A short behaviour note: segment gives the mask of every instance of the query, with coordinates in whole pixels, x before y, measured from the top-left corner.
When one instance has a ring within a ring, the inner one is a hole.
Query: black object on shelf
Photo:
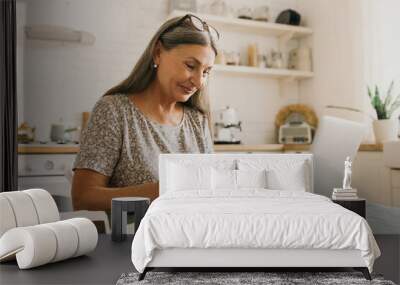
[[[289,9],[281,12],[278,16],[276,20],[276,23],[285,24],[290,25],[299,26],[301,21],[301,15],[297,12],[291,9]]]

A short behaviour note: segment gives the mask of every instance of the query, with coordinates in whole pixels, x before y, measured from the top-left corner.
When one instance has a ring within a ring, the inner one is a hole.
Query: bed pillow
[[[238,161],[238,168],[241,170],[261,170],[265,168],[267,176],[267,189],[278,190],[305,191],[309,188],[309,182],[307,178],[309,174],[307,165],[307,162],[303,160],[283,159],[272,160],[252,159],[242,159]]]
[[[183,164],[169,163],[168,167],[168,171],[167,186],[168,191],[174,191],[197,190],[211,190],[211,166],[198,166],[192,165],[189,167]]]
[[[260,170],[236,170],[237,187],[240,189],[241,188],[266,188],[268,187],[267,180],[267,171],[264,169]]]
[[[298,164],[296,167],[288,169],[272,169],[267,172],[268,188],[274,190],[284,190],[297,191],[301,191],[305,192],[307,188],[307,184],[304,165]]]
[[[212,181],[213,189],[217,191],[224,190],[237,190],[243,188],[267,188],[267,173],[265,169],[261,170],[242,170],[220,169],[212,168]]]
[[[220,190],[228,190],[232,191],[237,189],[236,174],[236,170],[230,169],[220,169],[212,167],[212,188],[217,191]]]

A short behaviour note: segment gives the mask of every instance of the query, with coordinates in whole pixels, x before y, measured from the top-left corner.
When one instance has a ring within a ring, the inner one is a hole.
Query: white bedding
[[[360,216],[334,203],[325,197],[307,192],[251,189],[237,191],[219,191],[217,198],[215,192],[208,195],[204,191],[200,196],[198,191],[173,192],[164,194],[152,203],[140,225],[132,243],[132,261],[136,269],[141,273],[152,258],[155,249],[176,248],[249,248],[332,249],[359,249],[363,258],[371,273],[374,260],[381,254],[367,222]]]

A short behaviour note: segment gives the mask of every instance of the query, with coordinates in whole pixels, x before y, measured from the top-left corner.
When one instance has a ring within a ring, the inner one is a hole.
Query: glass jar
[[[253,19],[259,21],[263,21],[268,22],[270,18],[269,7],[267,6],[261,6],[254,8],[253,15]]]

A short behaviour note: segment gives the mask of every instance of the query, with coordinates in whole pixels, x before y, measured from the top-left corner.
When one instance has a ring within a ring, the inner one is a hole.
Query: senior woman
[[[155,199],[159,195],[158,180],[158,154],[163,153],[213,153],[207,96],[203,89],[217,53],[215,41],[219,36],[216,30],[196,16],[188,14],[180,18],[173,18],[162,25],[153,37],[131,73],[123,82],[112,88],[96,103],[87,126],[82,135],[80,149],[75,162],[72,189],[74,209],[103,210],[110,211],[112,198],[124,196],[140,196]]]

